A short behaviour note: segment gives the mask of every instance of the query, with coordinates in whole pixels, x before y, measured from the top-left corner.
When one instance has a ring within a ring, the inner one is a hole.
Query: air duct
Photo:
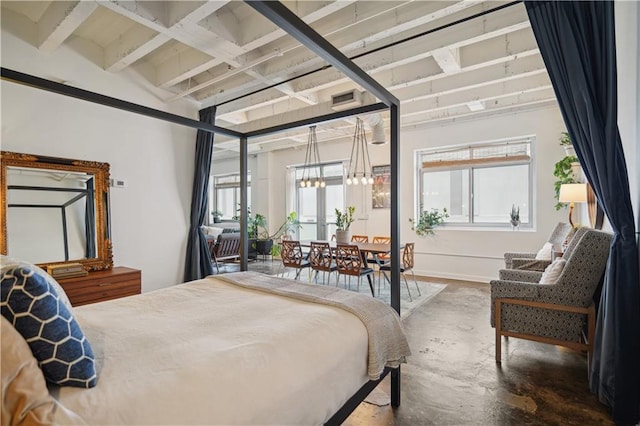
[[[384,120],[379,112],[374,114],[371,114],[361,117],[362,121],[368,125],[371,129],[372,134],[369,143],[376,145],[383,144],[387,143],[384,124]]]

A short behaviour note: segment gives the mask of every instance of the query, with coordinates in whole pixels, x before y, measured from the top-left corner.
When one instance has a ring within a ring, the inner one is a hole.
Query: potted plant
[[[562,132],[562,135],[560,139],[560,145],[564,148],[566,157],[567,156],[575,156],[575,151],[573,146],[572,141],[568,133],[569,132]]]
[[[274,257],[279,257],[282,249],[281,242],[282,239],[290,237],[294,230],[301,227],[301,226],[297,218],[297,212],[290,212],[288,216],[286,217],[284,222],[278,229],[275,233],[271,235],[272,239],[276,241],[272,245],[270,250],[270,254]]]
[[[512,207],[510,214],[510,222],[514,230],[520,225],[519,206],[517,207],[513,204]]]
[[[296,212],[292,212],[287,215],[284,221],[274,233],[270,234],[269,231],[266,216],[260,214],[256,214],[253,220],[253,224],[255,229],[256,241],[256,252],[263,255],[270,254],[274,256],[279,256],[281,248],[279,244],[274,244],[274,240],[281,238],[283,235],[287,235],[299,225]]]
[[[434,228],[442,224],[449,215],[446,208],[442,208],[442,213],[439,209],[433,208],[428,211],[422,209],[417,220],[410,218],[409,220],[412,224],[412,228],[418,236],[434,235],[435,233]]]
[[[221,218],[223,214],[221,211],[217,210],[216,210],[211,213],[214,221],[214,223],[219,223],[221,222]]]
[[[354,220],[355,206],[348,206],[346,211],[342,212],[336,208],[335,210],[336,216],[336,241],[342,243],[346,243],[350,242],[350,231],[349,229]]]

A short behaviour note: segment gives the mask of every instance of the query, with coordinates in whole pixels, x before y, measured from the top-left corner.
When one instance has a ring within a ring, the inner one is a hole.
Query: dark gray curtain
[[[202,278],[213,273],[210,254],[206,239],[201,227],[204,223],[207,212],[208,192],[208,187],[212,156],[214,135],[210,132],[198,130],[196,140],[195,164],[190,221],[190,225],[187,244],[184,281],[190,281]],[[214,124],[217,107],[213,106],[199,111],[200,121],[210,124]]]
[[[532,27],[552,82],[564,120],[587,178],[594,190],[615,232],[599,306],[594,353],[590,375],[590,386],[603,402],[612,407],[614,421],[618,424],[637,424],[640,415],[640,286],[637,243],[635,237],[635,225],[629,189],[627,169],[617,124],[617,80],[614,14],[614,3],[593,1],[570,2],[558,1],[524,1]]]
[[[95,203],[95,196],[94,181],[92,177],[86,182],[87,190],[85,201],[86,205],[85,212],[85,233],[86,243],[85,258],[96,258],[96,226]]]

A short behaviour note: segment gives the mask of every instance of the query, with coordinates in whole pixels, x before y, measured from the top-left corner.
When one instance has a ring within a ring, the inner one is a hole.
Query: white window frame
[[[424,204],[423,193],[424,174],[429,172],[459,170],[468,170],[469,187],[468,202],[469,208],[469,222],[444,223],[440,226],[451,229],[460,228],[505,228],[512,229],[508,219],[504,223],[488,222],[474,222],[474,170],[517,165],[528,165],[528,193],[527,210],[529,221],[525,223],[521,223],[520,228],[530,229],[535,227],[535,220],[533,204],[535,189],[534,153],[535,149],[535,135],[517,137],[498,140],[478,142],[470,144],[415,150],[416,174],[415,217],[418,217],[421,208]],[[497,147],[512,145],[522,145],[523,143],[529,146],[528,155],[516,156],[505,155],[474,160],[472,152],[480,148]],[[425,154],[437,154],[462,152],[469,151],[469,159],[445,161],[443,166],[438,166],[434,164],[424,167],[423,158]],[[520,211],[522,217],[522,205]]]
[[[225,189],[234,188],[234,204],[240,205],[240,173],[227,173],[229,174],[210,175],[209,188],[208,211],[208,220],[211,225],[213,222],[212,213],[217,210],[218,198],[218,193],[217,189],[222,188],[227,188]],[[218,179],[229,178],[230,177],[237,177],[235,182],[218,183]],[[251,188],[251,177],[249,173],[248,180],[248,187]],[[223,220],[230,220],[230,217],[224,217]]]

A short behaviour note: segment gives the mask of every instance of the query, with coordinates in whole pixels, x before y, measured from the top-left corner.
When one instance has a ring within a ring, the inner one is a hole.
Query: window
[[[222,220],[230,220],[237,215],[240,203],[240,174],[231,174],[227,175],[211,176],[209,188],[209,220],[213,222],[212,213],[217,210],[222,212]],[[248,179],[248,199],[251,200],[251,177],[249,174]]]
[[[532,150],[533,136],[511,140],[476,144],[463,147],[443,148],[418,151],[417,156],[419,171],[419,204],[425,210],[446,208],[450,216],[445,223],[475,226],[510,226],[510,214],[512,206],[519,207],[521,226],[532,226]]]
[[[293,170],[295,185],[295,197],[296,203],[295,208],[298,213],[298,218],[301,224],[298,237],[302,240],[328,240],[335,231],[335,209],[344,210],[344,188],[343,183],[344,165],[340,162],[338,163],[319,164],[312,167],[296,167]],[[301,187],[300,182],[304,174],[314,176],[322,174],[326,187]]]

